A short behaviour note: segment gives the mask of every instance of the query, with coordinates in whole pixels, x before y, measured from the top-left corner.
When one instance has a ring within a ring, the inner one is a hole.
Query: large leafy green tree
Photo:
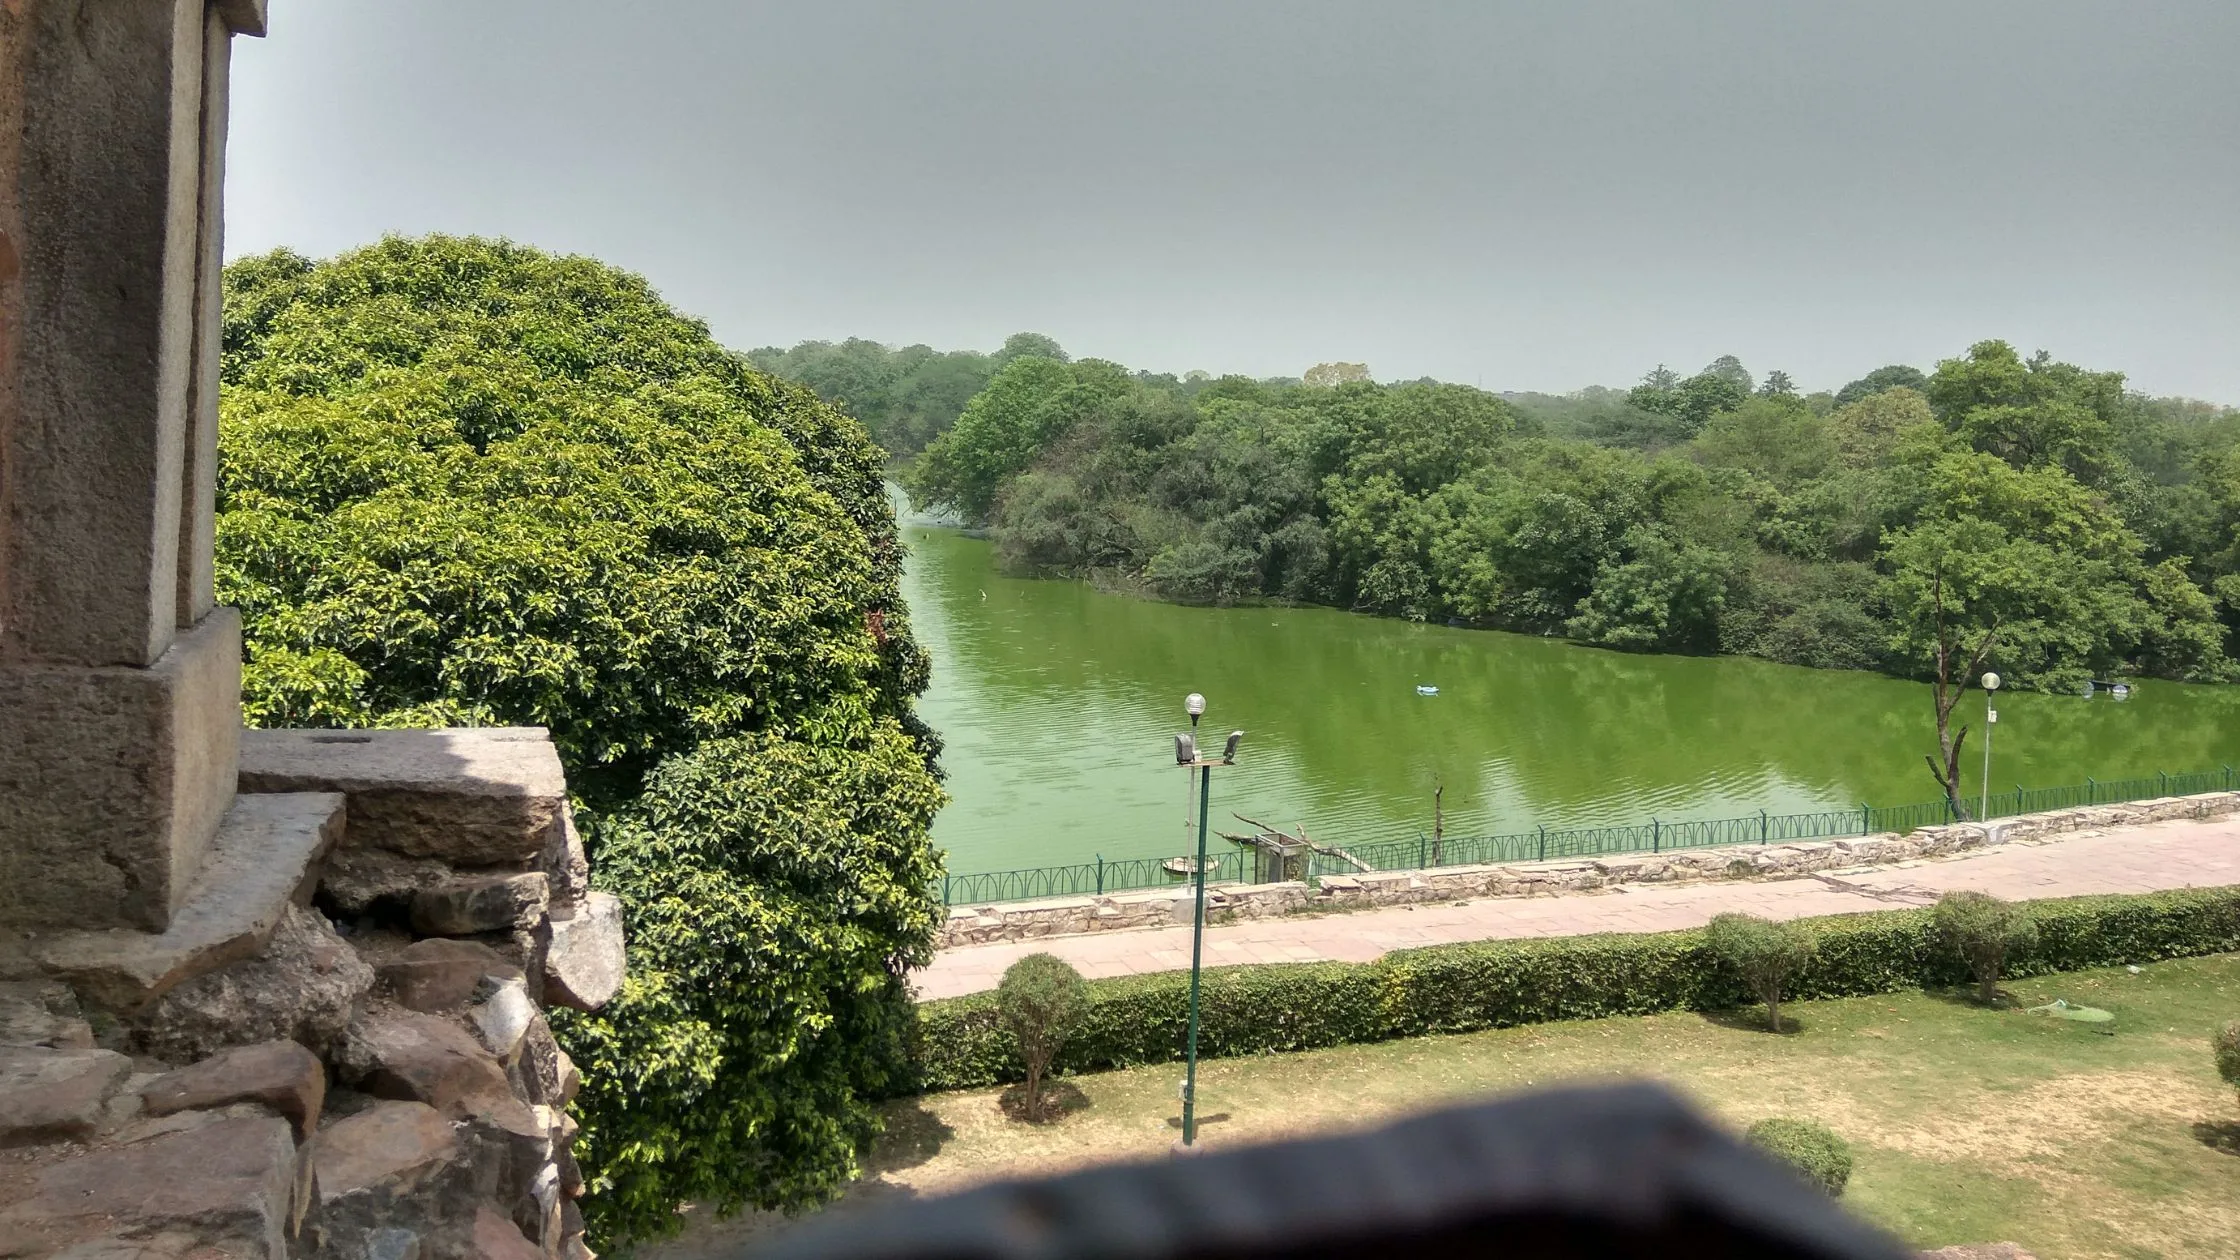
[[[1005,482],[1031,465],[1047,445],[1066,434],[1092,410],[1128,392],[1130,382],[1115,365],[1093,360],[1074,365],[1036,353],[1013,358],[967,406],[952,428],[933,442],[913,467],[905,481],[919,505],[951,508],[976,524],[989,520]]]
[[[900,553],[874,447],[859,425],[802,388],[766,376],[664,305],[642,280],[597,263],[480,239],[394,239],[320,264],[281,251],[227,269],[218,530],[219,594],[245,614],[245,709],[254,723],[341,726],[531,723],[551,727],[590,827],[596,882],[622,895],[632,921],[629,980],[600,1014],[556,1021],[588,1072],[582,1108],[592,1224],[610,1237],[661,1231],[687,1197],[784,1208],[814,1201],[848,1175],[874,1121],[868,1099],[886,1086],[897,979],[931,944],[935,742],[910,709],[927,676],[898,595]]]

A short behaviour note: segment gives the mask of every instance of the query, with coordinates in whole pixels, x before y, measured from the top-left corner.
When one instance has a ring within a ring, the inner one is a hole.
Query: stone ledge
[[[1325,875],[1314,890],[1301,883],[1208,885],[1208,923],[1318,909],[1350,909],[1438,902],[1477,897],[1524,897],[1586,892],[1628,884],[1793,876],[1916,861],[2018,842],[2041,842],[2070,832],[2164,821],[2218,817],[2240,812],[2240,792],[2213,793],[2027,814],[1979,824],[1961,823],[1920,828],[1912,832],[1767,844],[1731,845],[1538,861]],[[1191,922],[1191,887],[1186,882],[1166,888],[1095,897],[1068,897],[952,908],[937,935],[937,948]]]
[[[121,1012],[130,1012],[185,980],[258,953],[272,937],[289,905],[308,905],[322,859],[343,835],[344,800],[331,793],[241,795],[226,813],[203,868],[185,903],[162,934],[112,930],[51,934],[31,939],[29,952],[42,967],[97,1002]]]
[[[539,864],[566,828],[567,792],[563,769],[547,732],[540,727],[428,730],[251,730],[242,734],[239,783],[242,793],[339,792],[348,796],[348,849],[374,848],[414,858],[434,858],[465,867]]]

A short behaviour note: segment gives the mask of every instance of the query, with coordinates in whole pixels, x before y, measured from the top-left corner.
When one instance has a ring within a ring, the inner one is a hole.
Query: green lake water
[[[1791,812],[1934,800],[1939,794],[1921,755],[1935,745],[1928,687],[1869,673],[1802,669],[1749,659],[1629,655],[1528,636],[1420,625],[1318,608],[1191,608],[1102,593],[1081,582],[1002,577],[987,542],[950,529],[911,524],[905,587],[915,630],[935,665],[920,711],[944,737],[949,804],[933,828],[955,874],[1188,852],[1183,774],[1173,766],[1172,734],[1187,727],[1181,699],[1195,689],[1209,698],[1201,742],[1216,746],[1229,729],[1247,730],[1237,768],[1214,772],[1213,826],[1238,831],[1230,810],[1342,845],[1408,839],[1431,827],[1433,786],[1443,782],[1448,835]],[[2240,689],[2146,681],[2125,700],[2009,693],[2000,698],[1992,778],[1995,791],[2199,770],[2240,762]],[[1980,729],[1982,696],[1971,692],[1961,712]],[[1971,796],[1979,764],[1974,734],[1966,752]]]

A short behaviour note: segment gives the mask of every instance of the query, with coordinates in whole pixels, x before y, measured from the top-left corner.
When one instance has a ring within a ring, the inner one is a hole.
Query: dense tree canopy
[[[804,341],[787,350],[767,346],[750,352],[751,361],[766,371],[807,385],[820,396],[860,419],[875,441],[896,457],[914,454],[944,432],[997,371],[1019,358],[1039,358],[1065,362],[1069,356],[1054,339],[1039,333],[1023,332],[1011,335],[993,355],[970,351],[937,352],[922,344],[896,348],[855,337],[842,342]]]
[[[245,705],[252,722],[311,726],[527,723],[551,727],[590,826],[596,882],[623,896],[632,928],[627,986],[604,1012],[555,1020],[587,1072],[581,1109],[593,1226],[612,1236],[666,1229],[684,1198],[784,1207],[816,1200],[846,1177],[874,1121],[867,1099],[886,1086],[899,970],[927,955],[933,926],[935,742],[910,709],[927,676],[898,597],[900,554],[880,475],[883,456],[859,426],[802,387],[770,378],[665,306],[642,280],[596,263],[485,240],[394,240],[322,263],[279,252],[227,268],[218,530],[219,594],[245,614]]]
[[[992,528],[1003,560],[1020,571],[1098,575],[1172,599],[1220,603],[1269,597],[1568,636],[1631,650],[1752,653],[1791,663],[1930,674],[1936,637],[1930,592],[1943,592],[1948,633],[1989,637],[1989,661],[2022,686],[2069,687],[2094,674],[2134,670],[2176,678],[2230,678],[2240,620],[2240,412],[2127,393],[2121,379],[1985,341],[1931,371],[1879,368],[1836,395],[1804,395],[1778,370],[1758,381],[1730,355],[1687,377],[1660,367],[1630,392],[1496,396],[1456,385],[1330,380],[1312,387],[1231,377],[1176,386],[1098,362],[1008,368],[909,472],[913,495]]]

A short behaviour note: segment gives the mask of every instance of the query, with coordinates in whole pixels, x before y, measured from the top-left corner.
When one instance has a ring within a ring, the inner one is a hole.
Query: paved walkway
[[[1720,912],[1741,911],[1782,919],[1926,904],[1948,888],[1976,889],[2015,900],[2240,884],[2240,816],[2206,821],[2173,821],[2001,846],[1948,859],[1781,880],[1623,885],[1608,890],[1530,898],[1480,898],[1468,902],[1262,919],[1209,928],[1204,936],[1206,965],[1329,960],[1370,961],[1393,949],[1490,939],[1676,930],[1699,926]],[[914,979],[920,998],[948,997],[994,988],[1009,964],[1032,952],[1057,953],[1090,978],[1188,969],[1192,934],[1185,925],[958,947],[941,951]]]

